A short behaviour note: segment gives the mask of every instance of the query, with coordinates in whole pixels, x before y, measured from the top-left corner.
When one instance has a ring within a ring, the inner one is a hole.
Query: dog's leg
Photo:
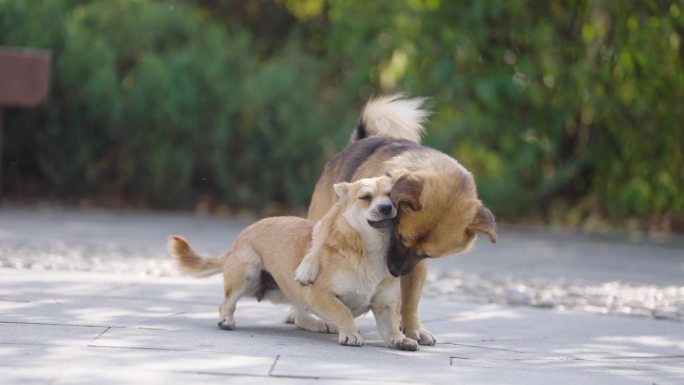
[[[318,252],[314,252],[313,248],[309,253],[307,253],[297,268],[295,272],[295,279],[299,284],[303,286],[307,286],[313,283],[316,279],[319,273],[320,267],[320,258]]]
[[[322,228],[322,226],[330,227],[327,225],[323,225],[323,221],[319,221],[314,227],[312,234],[312,243],[311,247],[300,263],[295,272],[294,278],[300,285],[305,286],[309,285],[315,282],[320,270],[320,254],[326,240],[322,234],[330,230],[326,228]]]
[[[339,335],[338,340],[341,345],[354,346],[363,346],[363,339],[359,333],[354,321],[353,315],[350,309],[345,306],[332,292],[329,293],[319,293],[312,298],[312,307],[319,313],[326,318],[335,322],[338,327]]]
[[[294,310],[294,323],[298,328],[309,331],[323,333],[332,334],[337,333],[337,326],[333,322],[321,320],[317,318],[303,307],[298,309]]]
[[[246,258],[242,259],[240,254],[234,252],[228,261],[227,265],[231,265],[232,261],[235,265],[224,267],[224,288],[225,296],[224,301],[219,308],[220,317],[218,325],[221,329],[227,330],[231,330],[235,329],[234,313],[236,309],[237,302],[245,295],[253,292],[258,288],[260,271],[259,265]]]
[[[405,335],[410,338],[417,340],[422,345],[432,346],[436,344],[436,340],[432,334],[423,327],[418,315],[418,308],[427,274],[427,263],[423,261],[418,263],[411,273],[405,276],[401,277],[401,309],[402,323]]]
[[[218,326],[222,329],[227,330],[231,330],[235,329],[236,323],[235,325],[234,314],[237,303],[243,294],[241,288],[235,287],[226,288],[224,301],[219,308],[220,318],[218,322]]]
[[[415,339],[408,338],[401,333],[399,316],[398,312],[399,280],[395,278],[389,278],[382,281],[378,289],[378,293],[371,299],[371,309],[375,317],[378,330],[382,337],[389,347],[400,350],[414,351],[418,350],[418,343]]]
[[[291,306],[289,310],[288,315],[285,321],[286,324],[294,324],[295,320],[296,312],[297,314],[297,309],[293,306]]]

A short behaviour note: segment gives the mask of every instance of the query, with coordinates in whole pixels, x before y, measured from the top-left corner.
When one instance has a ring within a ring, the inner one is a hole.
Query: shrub
[[[375,93],[405,90],[414,95],[431,95],[435,112],[425,142],[452,155],[475,173],[482,198],[502,218],[538,215],[576,221],[605,217],[618,221],[634,218],[666,225],[671,216],[684,213],[684,157],[684,110],[679,106],[684,98],[684,9],[676,3],[650,1],[635,3],[588,1],[509,2],[387,1],[366,2],[307,0],[280,0],[272,2],[195,0],[186,2],[117,0],[108,2],[0,0],[0,44],[51,48],[55,59],[52,96],[46,107],[29,111],[11,110],[6,116],[7,148],[4,166],[10,192],[33,190],[65,196],[96,194],[124,195],[167,207],[186,205],[207,194],[221,202],[255,208],[269,204],[304,206],[326,159],[344,146],[363,100]]]
[[[252,40],[245,32],[228,32],[197,8],[172,3],[123,1],[78,3],[72,8],[49,1],[41,1],[30,7],[23,1],[2,1],[0,32],[4,44],[52,48],[55,63],[52,96],[47,106],[37,111],[15,111],[8,120],[8,141],[14,145],[8,152],[7,158],[26,159],[28,165],[13,177],[15,190],[20,192],[28,174],[45,181],[44,185],[59,195],[112,194],[140,198],[153,205],[174,206],[189,204],[200,193],[210,193],[228,204],[256,207],[268,203],[305,205],[323,162],[323,135],[338,126],[323,126],[317,98],[321,88],[318,61],[304,52],[295,42],[268,59],[258,59],[251,49]],[[28,20],[42,20],[52,29],[47,33],[32,33],[44,27]],[[12,150],[31,147],[29,154]]]

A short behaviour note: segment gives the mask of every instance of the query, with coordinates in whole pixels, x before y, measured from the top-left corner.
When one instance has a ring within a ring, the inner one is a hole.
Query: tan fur
[[[299,327],[308,330],[328,333],[339,331],[339,342],[344,345],[359,346],[363,343],[353,319],[369,310],[374,312],[380,333],[390,347],[405,350],[416,350],[418,345],[416,341],[404,337],[399,328],[398,306],[399,280],[389,275],[385,262],[385,257],[391,229],[376,229],[369,223],[390,223],[397,214],[390,201],[391,178],[383,177],[360,180],[354,183],[343,183],[333,186],[340,198],[320,220],[314,229],[314,222],[297,217],[274,217],[261,220],[250,226],[239,235],[232,250],[222,257],[206,260],[196,254],[182,237],[170,237],[169,249],[184,271],[196,274],[204,269],[210,269],[222,264],[224,276],[225,299],[220,308],[220,328],[235,329],[234,313],[237,301],[244,296],[262,297],[277,302],[284,300],[293,304],[295,312],[290,319]],[[320,263],[320,271],[314,284],[307,286],[298,285],[292,278],[298,265],[306,253],[317,253],[316,258]],[[264,279],[264,272],[270,273],[277,286],[269,288]]]
[[[210,259],[201,257],[192,249],[184,238],[179,236],[172,236],[168,245],[169,253],[175,258],[177,267],[185,274],[189,275],[202,276],[213,273],[219,273],[228,254],[226,254]]]
[[[497,241],[495,218],[478,198],[473,175],[454,159],[438,151],[423,146],[413,146],[398,154],[377,150],[369,155],[355,169],[350,181],[381,175],[390,175],[396,183],[392,194],[399,211],[396,237],[401,240],[395,253],[388,254],[388,266],[398,274],[406,274],[401,276],[401,311],[403,325],[407,336],[419,340],[422,344],[433,345],[436,339],[420,324],[417,310],[427,272],[426,259],[466,252],[471,248],[477,232],[486,234],[492,243]],[[346,172],[344,164],[346,152],[342,152],[328,163],[316,186],[309,209],[308,218],[316,221],[334,204],[334,196],[330,191],[330,186],[342,179]],[[406,125],[400,127],[366,128],[366,132],[382,137],[394,137],[387,131],[395,128],[404,135]],[[315,272],[316,261],[308,254],[302,265]],[[315,281],[315,274],[307,274],[305,270],[301,275],[309,277],[309,281]],[[362,141],[349,145],[359,149]],[[384,121],[392,121],[392,117],[386,117]],[[389,114],[394,109],[383,109]],[[415,134],[420,136],[422,129]]]

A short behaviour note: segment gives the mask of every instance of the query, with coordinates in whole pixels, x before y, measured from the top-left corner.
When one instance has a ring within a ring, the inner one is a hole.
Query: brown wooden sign
[[[43,102],[48,97],[51,59],[50,52],[45,50],[0,47],[0,193],[2,193],[2,136],[3,132],[2,121],[2,107],[28,107],[35,106]]]
[[[38,105],[47,98],[49,87],[49,78],[51,57],[49,51],[30,49],[0,48],[0,108],[9,106],[28,107]]]

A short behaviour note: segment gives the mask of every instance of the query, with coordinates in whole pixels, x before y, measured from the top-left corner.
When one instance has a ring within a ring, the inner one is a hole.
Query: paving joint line
[[[269,376],[273,376],[273,371],[280,358],[280,354],[276,355],[275,359],[269,370],[268,375]]]
[[[187,349],[165,348],[143,347],[119,346],[95,345],[94,346],[92,343],[87,345],[88,348],[96,348],[119,349],[145,350],[171,351],[182,352],[192,352],[213,353],[217,353],[216,351],[194,350]]]
[[[680,358],[684,359],[684,355],[665,355],[663,356],[608,356],[597,358],[603,360],[610,360],[614,359],[621,360],[633,360],[637,359],[642,360],[654,360],[663,359]]]
[[[5,297],[1,298],[0,297],[0,302],[4,302],[21,303],[29,303],[33,301],[29,300],[15,299],[7,298],[3,298]]]
[[[464,344],[448,342],[441,342],[437,344],[440,345],[446,345],[459,346],[476,348],[490,350],[509,352],[524,354],[533,354],[535,353],[513,350],[514,349],[497,348],[491,347],[487,347],[475,345]]]
[[[97,325],[75,324],[51,323],[37,322],[15,321],[6,321],[0,320],[0,324],[16,324],[31,325],[54,326],[64,326],[79,327],[102,328],[117,328],[124,329],[127,327],[121,326],[115,326]]]
[[[320,380],[337,380],[358,382],[363,380],[345,377],[325,377],[317,376],[295,375],[275,375],[269,374],[267,375],[257,374],[224,373],[208,371],[179,371],[182,373],[188,373],[212,375],[224,376],[228,377],[235,376],[244,376],[258,378],[277,378],[296,379],[311,380],[315,381]],[[413,382],[393,381],[389,381],[377,379],[373,379],[371,383],[389,383],[393,384],[400,383],[413,384]]]
[[[104,330],[90,342],[91,343],[87,345],[89,346],[94,343],[103,335],[110,330],[111,330],[111,327],[108,327]]]

